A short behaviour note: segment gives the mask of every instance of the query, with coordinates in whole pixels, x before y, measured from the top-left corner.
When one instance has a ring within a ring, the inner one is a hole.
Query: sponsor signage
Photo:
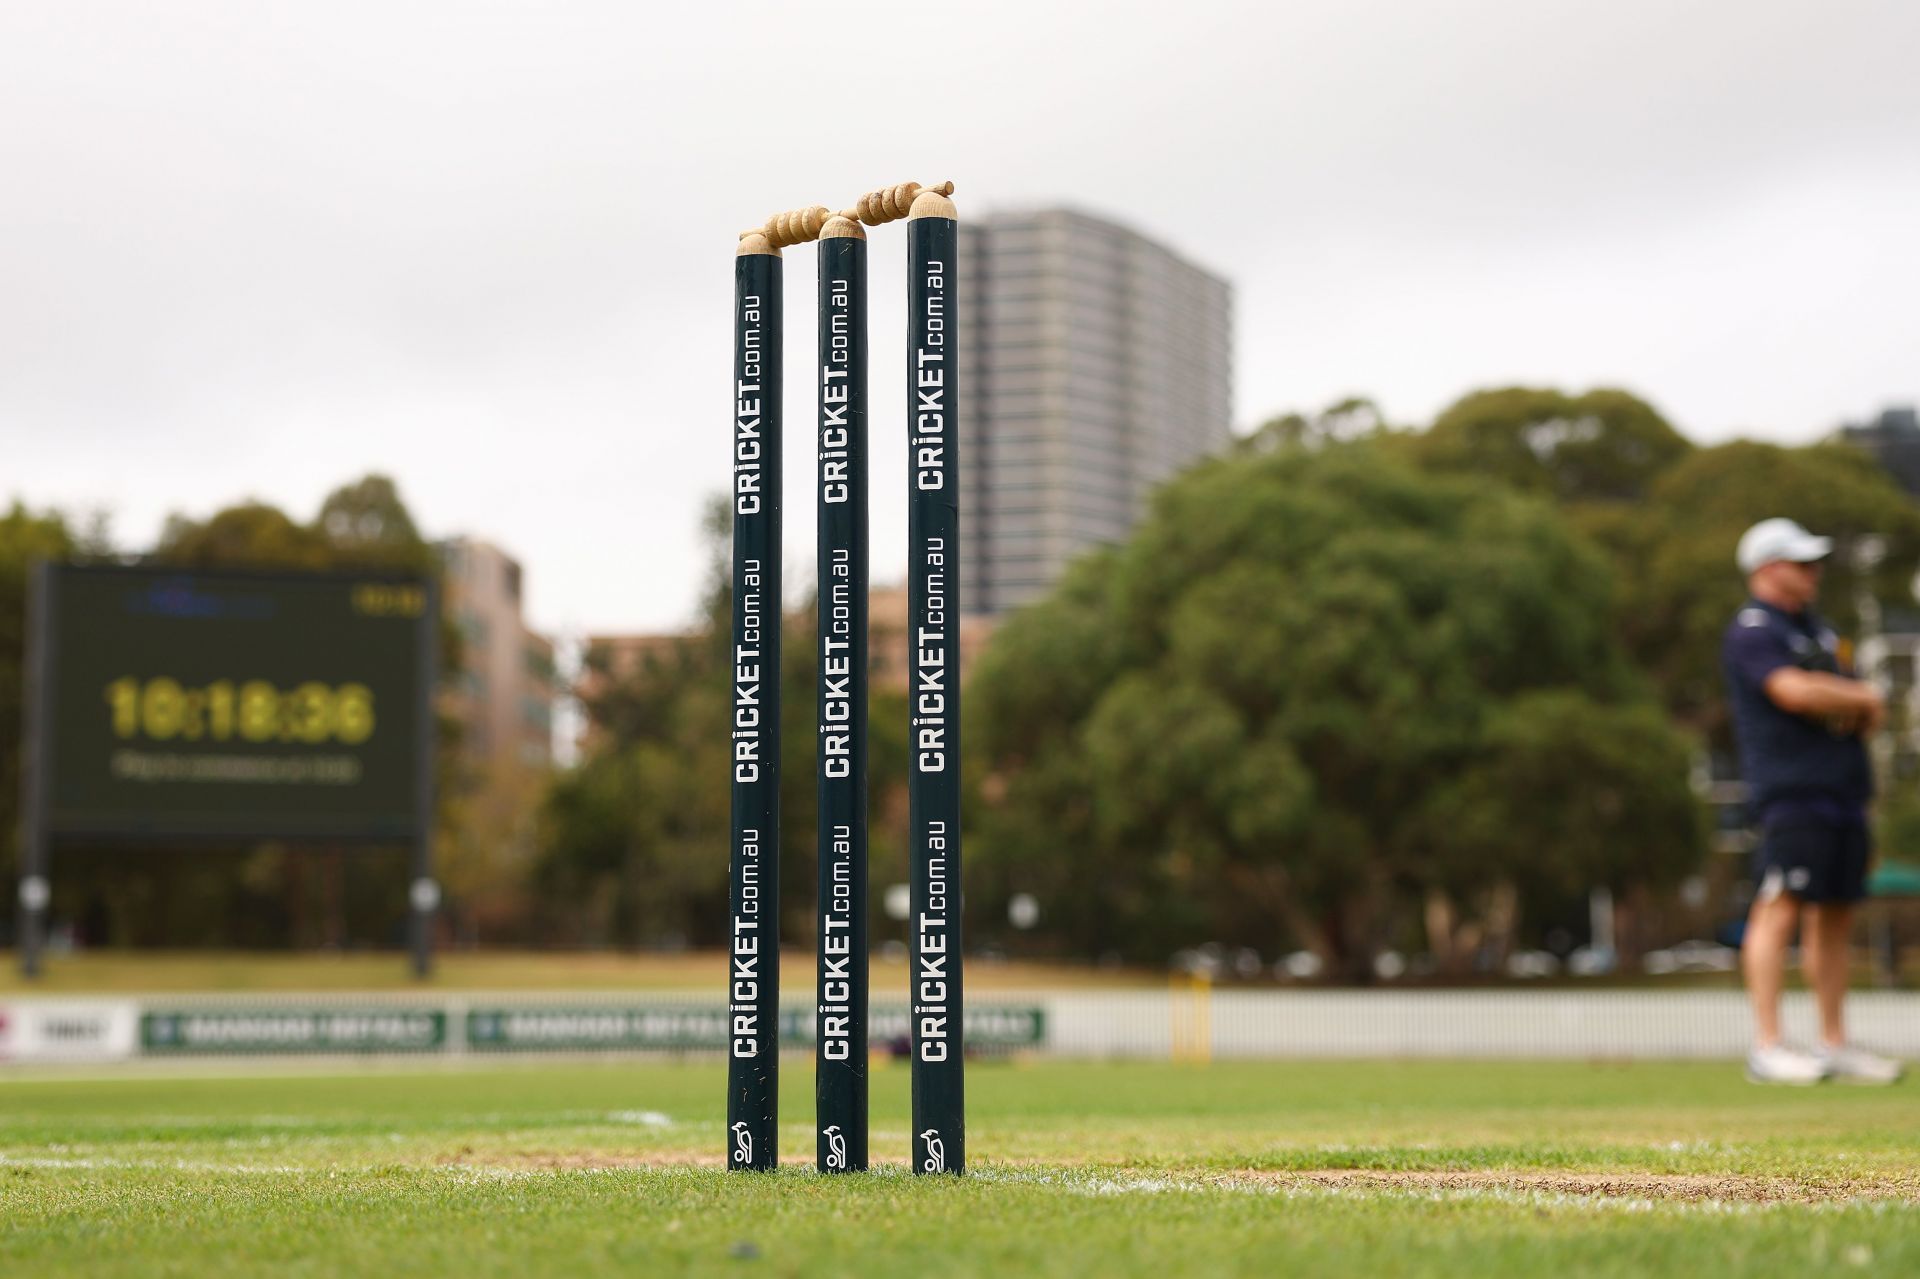
[[[725,1051],[731,1039],[732,1013],[722,1004],[574,1005],[495,1004],[450,1011],[443,1006],[317,1005],[192,1006],[119,1000],[24,1000],[0,1004],[0,1061],[103,1062],[134,1057],[405,1053],[440,1053],[464,1048],[477,1052],[666,1051]],[[988,1052],[1043,1048],[1048,1040],[1045,1009],[1030,1005],[981,1005],[966,1010],[965,1032],[971,1050]],[[874,1006],[870,1022],[875,1047],[907,1043],[910,1033],[908,1008],[901,1005]],[[781,1008],[777,1028],[787,1046],[804,1050],[814,1044],[814,1010],[803,1005]]]
[[[728,1046],[732,1024],[726,1007],[703,1005],[583,1005],[568,1007],[531,1006],[478,1008],[468,1011],[466,1028],[469,1047],[477,1051],[661,1050],[721,1050]],[[985,1051],[1043,1047],[1045,1040],[1045,1012],[1038,1006],[980,1006],[967,1010],[965,1029],[970,1046]],[[874,1007],[869,1025],[876,1045],[909,1036],[909,1012],[903,1005]],[[780,1040],[796,1047],[812,1043],[814,1032],[812,1009],[787,1007],[780,1012]]]
[[[104,1062],[132,1057],[137,1047],[137,1006],[131,1001],[102,1000],[22,1000],[0,1007],[0,1059],[24,1062]]]
[[[573,1007],[525,1007],[474,1009],[467,1014],[468,1046],[477,1051],[625,1049],[722,1049],[729,1043],[729,1014],[724,1007],[699,1005],[638,1007],[589,1005]],[[783,1019],[782,1036],[793,1033],[790,1022]]]
[[[333,1008],[260,1008],[151,1009],[140,1017],[140,1048],[149,1055],[351,1053],[423,1052],[443,1049],[447,1042],[447,1014],[439,1009],[385,1007]]]

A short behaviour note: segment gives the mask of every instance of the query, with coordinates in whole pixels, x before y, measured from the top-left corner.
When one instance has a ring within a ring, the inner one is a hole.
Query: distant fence
[[[1360,1058],[1375,1057],[1623,1059],[1734,1058],[1744,1054],[1751,1034],[1746,1004],[1739,991],[1071,991],[982,999],[966,1011],[969,1048],[987,1054],[1026,1052],[1097,1058]],[[16,998],[0,1002],[0,1061],[39,1063],[175,1059],[719,1053],[729,1033],[725,1008],[706,994],[516,994],[153,996],[122,998]],[[1849,1027],[1859,1042],[1898,1056],[1920,1059],[1920,993],[1862,992],[1849,999]],[[907,1033],[905,1006],[877,1004],[872,1017],[872,1044],[878,1052]],[[783,1008],[782,1043],[799,1050],[811,1046],[811,1008],[797,1003]],[[1813,1039],[1814,1011],[1809,995],[1786,998],[1788,1032],[1805,1042]]]
[[[1205,1004],[1206,1053],[1217,1058],[1419,1058],[1725,1059],[1744,1056],[1751,1041],[1751,1022],[1744,994],[1738,991],[1219,991],[1211,993],[1118,992],[1110,994],[1078,993],[1048,999],[1049,1050],[1069,1056],[1166,1057],[1176,1050],[1181,1032],[1192,1025],[1194,1004]],[[1849,1029],[1858,1041],[1899,1056],[1920,1057],[1920,993],[1860,992],[1848,1002]],[[1817,1026],[1811,996],[1798,992],[1785,997],[1784,1015],[1789,1035],[1811,1043]]]
[[[354,995],[153,996],[129,998],[14,999],[0,1003],[0,1062],[110,1062],[137,1059],[636,1053],[721,1053],[729,1039],[729,1010],[707,996],[666,993],[641,998],[596,994],[430,996],[407,993]],[[966,1012],[965,1031],[970,1048],[989,1055],[1046,1048],[1047,1010],[1041,1003],[980,1003]],[[908,1036],[908,1009],[903,1005],[877,1004],[869,1019],[872,1047],[881,1051]],[[781,1009],[782,1045],[810,1049],[814,1030],[810,1007],[792,1004]]]

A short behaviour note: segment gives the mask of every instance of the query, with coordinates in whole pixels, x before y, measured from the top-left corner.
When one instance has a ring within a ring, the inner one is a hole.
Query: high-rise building
[[[1920,415],[1912,405],[1885,408],[1875,419],[1862,423],[1844,425],[1839,432],[1840,440],[1872,454],[1910,496],[1920,497]]]
[[[556,685],[553,642],[526,626],[522,611],[523,570],[518,562],[496,546],[474,538],[456,537],[441,544],[447,609],[461,636],[461,664],[447,701],[462,725],[462,753],[473,772],[484,774],[546,769],[553,760],[553,713]]]
[[[1227,443],[1231,432],[1231,300],[1229,283],[1133,231],[1084,213],[1058,209],[962,220],[957,295],[961,384],[959,423],[962,598],[967,612],[999,614],[1044,594],[1074,557],[1093,547],[1123,539],[1143,514],[1148,492],[1184,466]]]
[[[461,656],[441,700],[442,713],[460,721],[458,768],[452,781],[452,823],[438,856],[442,881],[449,889],[448,916],[457,934],[469,943],[516,929],[525,918],[525,906],[511,887],[535,854],[535,820],[554,759],[554,715],[558,685],[552,641],[528,628],[522,611],[523,573],[520,563],[497,547],[475,538],[455,537],[440,544],[446,611],[459,631]]]

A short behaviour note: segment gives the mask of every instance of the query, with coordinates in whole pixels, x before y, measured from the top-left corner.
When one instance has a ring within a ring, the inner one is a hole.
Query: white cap
[[[1749,528],[1739,541],[1736,558],[1742,573],[1750,574],[1769,562],[1780,561],[1806,563],[1822,560],[1831,554],[1833,547],[1832,539],[1813,534],[1791,519],[1777,517],[1764,520]]]

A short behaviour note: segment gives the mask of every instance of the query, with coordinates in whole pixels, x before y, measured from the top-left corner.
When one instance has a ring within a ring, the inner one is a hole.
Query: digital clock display
[[[165,572],[144,568],[56,566],[45,581],[50,656],[43,712],[49,825],[54,834],[395,838],[414,832],[420,823],[419,784],[431,732],[423,689],[432,669],[432,589],[418,579]]]
[[[183,687],[179,681],[165,677],[142,680],[126,676],[109,684],[105,691],[116,736],[125,740],[178,741],[321,742],[363,743],[372,735],[375,727],[374,694],[366,685],[356,683],[333,687],[313,680],[283,691],[265,680],[252,680],[238,686],[231,680],[218,680],[202,688]]]

